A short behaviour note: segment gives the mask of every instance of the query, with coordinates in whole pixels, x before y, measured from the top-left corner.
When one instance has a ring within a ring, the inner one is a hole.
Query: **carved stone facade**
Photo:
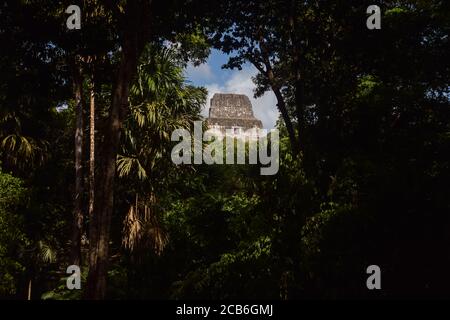
[[[255,138],[259,137],[259,132],[262,127],[262,122],[254,116],[250,100],[246,95],[240,94],[233,94],[215,93],[210,102],[209,116],[207,119],[207,124],[209,129],[213,129],[219,132],[223,135],[231,133],[232,136],[240,137],[244,135]]]

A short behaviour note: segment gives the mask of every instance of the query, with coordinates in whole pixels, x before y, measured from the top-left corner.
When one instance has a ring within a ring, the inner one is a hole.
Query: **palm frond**
[[[38,255],[41,261],[45,263],[52,263],[56,261],[56,252],[51,246],[46,243],[42,241],[38,241],[38,251],[39,251]]]
[[[149,196],[150,206],[145,203],[138,203],[136,194],[136,203],[131,205],[124,220],[123,227],[123,234],[122,245],[131,252],[135,252],[139,249],[146,249],[151,248],[155,254],[160,255],[162,252],[168,241],[168,236],[161,227],[155,213],[153,204],[154,200],[154,196]]]

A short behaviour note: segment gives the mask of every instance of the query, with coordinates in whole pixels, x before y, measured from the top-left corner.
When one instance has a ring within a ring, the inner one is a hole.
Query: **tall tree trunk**
[[[114,182],[116,170],[116,160],[119,147],[122,124],[129,109],[128,99],[130,86],[137,70],[138,60],[143,50],[150,31],[150,8],[152,1],[148,0],[142,1],[127,1],[125,11],[121,57],[114,83],[108,122],[104,132],[104,139],[99,157],[99,168],[95,193],[94,214],[93,221],[89,225],[89,238],[90,243],[89,254],[89,270],[85,295],[85,299],[104,299],[106,292],[106,286],[109,251],[109,241],[114,195]]]
[[[300,54],[298,49],[295,49],[293,58],[295,73],[294,89],[295,111],[297,119],[298,131],[298,139],[299,149],[303,150],[304,145],[306,126],[305,127],[304,102],[303,81],[302,77],[300,59]]]
[[[265,64],[266,68],[266,75],[268,79],[273,92],[277,100],[277,105],[278,109],[281,114],[286,126],[291,144],[291,148],[294,155],[297,155],[299,152],[299,147],[297,144],[297,140],[293,124],[288,112],[284,98],[282,94],[281,89],[276,83],[274,74],[268,58],[265,58],[266,62]]]
[[[250,57],[250,62],[256,67],[258,71],[265,75],[269,82],[270,86],[276,97],[277,101],[277,107],[285,123],[287,129],[292,151],[295,156],[299,153],[299,147],[297,144],[297,140],[293,124],[289,115],[283,95],[282,96],[280,85],[276,81],[275,77],[269,57],[267,49],[264,42],[263,34],[260,32],[259,44],[261,51],[261,57],[265,70],[260,62]]]
[[[76,105],[75,110],[76,123],[75,136],[75,194],[74,198],[73,221],[71,243],[70,260],[71,264],[77,265],[81,265],[81,240],[83,221],[83,211],[82,207],[83,193],[83,172],[82,168],[83,144],[83,78],[81,68],[76,61],[73,70],[74,74],[73,79],[74,92]]]
[[[304,101],[303,82],[301,68],[301,53],[300,42],[297,35],[297,27],[296,18],[298,1],[290,0],[290,10],[288,16],[288,21],[290,29],[289,35],[290,41],[293,47],[292,50],[293,68],[295,73],[294,82],[294,89],[295,111],[297,119],[298,136],[298,140],[299,150],[303,150],[305,137],[304,138],[305,130],[304,105]]]
[[[296,155],[299,153],[299,146],[297,145],[297,141],[294,128],[286,107],[286,105],[280,89],[275,86],[272,86],[272,90],[274,93],[277,100],[277,106],[284,120],[288,133],[289,139],[291,143],[291,146],[293,154]]]
[[[32,280],[31,277],[28,283],[28,287],[27,300],[31,300],[32,284]]]
[[[133,40],[127,40],[126,46],[123,48],[121,60],[112,95],[112,99],[108,124],[105,130],[105,135],[100,160],[100,168],[98,176],[98,183],[96,187],[94,212],[94,216],[90,225],[89,236],[90,240],[89,263],[89,271],[87,283],[86,298],[95,300],[104,298],[106,291],[106,281],[109,251],[109,238],[113,205],[114,180],[116,169],[116,159],[119,146],[122,123],[129,108],[128,104],[129,88],[132,80],[136,71],[138,58],[140,54],[137,50],[137,46],[132,44]]]
[[[96,63],[92,60],[89,62],[92,63],[92,71],[90,85],[90,99],[89,122],[89,138],[90,142],[89,151],[89,198],[88,209],[89,225],[94,223],[94,215],[95,193],[95,81],[94,74],[95,70],[94,63]]]
[[[95,70],[93,70],[92,73],[90,88],[90,146],[89,169],[89,204],[88,209],[89,221],[94,221],[94,212],[95,190],[95,83],[94,74]]]

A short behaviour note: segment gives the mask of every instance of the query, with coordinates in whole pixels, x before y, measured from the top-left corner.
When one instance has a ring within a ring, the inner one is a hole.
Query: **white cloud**
[[[254,98],[254,92],[255,84],[253,83],[251,78],[256,75],[257,71],[253,66],[246,66],[240,71],[234,71],[231,77],[226,81],[224,85],[220,85],[216,83],[212,83],[205,86],[208,91],[208,96],[207,103],[202,112],[203,116],[207,117],[209,112],[210,100],[215,93],[229,93],[244,94],[248,96],[252,104],[255,117],[261,120],[264,128],[270,129],[274,127],[279,116],[276,104],[276,98],[272,91],[267,92],[261,97],[257,99]]]
[[[209,80],[213,80],[215,77],[213,72],[212,71],[210,66],[206,63],[200,64],[199,66],[195,66],[191,63],[189,63],[185,70],[185,76],[190,79],[197,80],[203,80],[201,81]]]

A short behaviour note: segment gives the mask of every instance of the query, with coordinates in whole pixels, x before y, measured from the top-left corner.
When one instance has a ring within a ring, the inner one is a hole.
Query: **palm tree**
[[[43,163],[46,159],[47,153],[48,142],[24,134],[22,130],[22,119],[27,116],[15,111],[7,111],[0,115],[0,155],[4,163],[4,164],[22,169],[29,168]]]
[[[143,194],[140,198],[136,193],[135,202],[131,204],[124,221],[123,237],[123,245],[132,251],[140,247],[151,247],[157,254],[161,253],[167,241],[167,237],[162,230],[156,217],[157,211],[156,183],[160,177],[166,176],[172,167],[166,160],[172,145],[170,138],[173,131],[179,128],[190,128],[194,120],[198,120],[200,116],[200,110],[206,99],[206,90],[187,85],[183,76],[183,65],[178,61],[175,49],[150,47],[143,54],[142,62],[138,67],[137,79],[131,90],[130,100],[131,104],[131,113],[125,124],[125,128],[117,163],[117,168],[119,176],[133,179]]]
[[[45,240],[38,240],[31,246],[24,251],[24,253],[28,262],[28,277],[27,296],[27,300],[31,300],[32,294],[33,280],[43,266],[56,262],[57,258],[57,254],[55,249]]]

